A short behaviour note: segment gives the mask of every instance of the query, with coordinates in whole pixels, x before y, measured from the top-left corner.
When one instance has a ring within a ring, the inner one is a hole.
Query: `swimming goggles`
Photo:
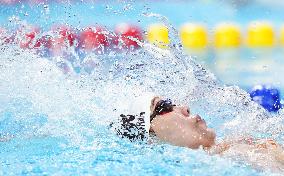
[[[161,100],[157,103],[153,112],[151,116],[150,114],[150,123],[153,120],[156,115],[162,115],[166,113],[172,112],[173,110],[173,106],[177,106],[171,103],[173,102],[169,99],[165,99],[167,100]]]

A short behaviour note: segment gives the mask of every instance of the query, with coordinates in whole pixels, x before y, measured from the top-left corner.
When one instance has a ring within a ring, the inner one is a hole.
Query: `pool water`
[[[166,52],[146,44],[144,48],[130,54],[116,56],[116,67],[106,75],[65,74],[58,68],[54,62],[38,56],[26,50],[21,50],[14,46],[10,46],[2,49],[1,72],[1,109],[0,113],[1,127],[1,137],[8,140],[0,143],[1,149],[1,175],[52,175],[74,174],[97,175],[128,175],[134,173],[138,175],[213,175],[262,175],[267,174],[253,168],[241,161],[215,156],[209,156],[202,150],[192,150],[159,142],[151,144],[139,144],[120,139],[108,127],[109,122],[115,119],[127,98],[139,94],[145,90],[151,90],[165,96],[171,97],[178,102],[192,104],[192,111],[203,115],[211,126],[217,129],[218,138],[224,137],[224,133],[231,134],[245,132],[250,132],[256,136],[265,135],[282,138],[280,131],[284,128],[278,123],[281,119],[281,115],[265,119],[271,116],[250,100],[243,90],[232,87],[224,87],[218,84],[212,75],[192,60],[175,49],[170,52]],[[241,123],[237,126],[232,125],[227,127],[223,124],[236,120]],[[184,66],[177,57],[187,59]],[[138,64],[142,67],[129,67]],[[109,59],[107,55],[104,59]],[[258,125],[261,121],[263,125]]]
[[[66,141],[51,137],[16,140],[6,143],[2,143],[0,147],[6,150],[1,152],[2,161],[1,166],[1,175],[61,175],[65,174],[70,175],[128,175],[132,174],[141,175],[174,175],[178,174],[183,175],[212,175],[212,171],[217,175],[257,175],[258,172],[246,166],[218,157],[210,157],[204,153],[190,150],[183,148],[171,146],[166,144],[157,145],[141,145],[124,142],[111,136],[107,136],[107,131],[100,135],[111,138],[102,141],[102,137],[95,138],[96,142],[91,143],[87,146],[83,147],[73,146],[69,146]],[[8,151],[9,155],[7,156]]]
[[[34,51],[20,49],[17,45],[10,44],[1,46],[0,73],[0,175],[143,175],[269,175],[274,174],[269,171],[256,170],[238,158],[225,158],[218,156],[209,156],[202,150],[192,150],[167,144],[157,140],[150,144],[140,143],[132,143],[117,136],[108,126],[120,113],[125,111],[125,104],[133,97],[141,94],[146,91],[151,91],[163,96],[170,97],[179,104],[186,104],[190,106],[193,113],[201,114],[206,120],[209,126],[216,129],[218,141],[228,135],[234,135],[249,134],[255,137],[270,137],[283,142],[283,111],[276,114],[270,114],[251,101],[249,95],[238,87],[227,87],[222,85],[211,72],[205,69],[189,56],[183,53],[180,47],[173,47],[166,51],[144,43],[142,49],[131,52],[97,56],[91,53],[87,55],[98,62],[93,73],[73,72],[66,74],[57,66],[57,59],[38,56]]]
[[[0,12],[0,24],[2,25],[11,26],[13,21],[27,21],[28,23],[35,24],[45,29],[47,29],[54,24],[65,24],[67,23],[75,27],[82,27],[94,24],[98,24],[105,25],[109,27],[114,27],[117,23],[126,22],[137,23],[144,27],[152,23],[159,22],[157,18],[145,18],[149,13],[159,14],[168,18],[168,19],[174,26],[179,27],[186,22],[196,22],[203,23],[211,27],[220,22],[234,22],[242,24],[246,24],[255,20],[267,20],[272,22],[277,26],[282,24],[283,14],[282,12],[283,4],[275,5],[269,5],[259,2],[251,2],[246,4],[240,5],[231,1],[220,1],[218,2],[210,0],[206,1],[173,1],[161,0],[156,2],[136,1],[62,1],[62,3],[51,2],[47,3],[44,2],[34,3],[19,2],[14,5],[10,5],[0,4],[1,9]],[[214,12],[214,15],[208,12]],[[179,9],[178,11],[173,9]]]

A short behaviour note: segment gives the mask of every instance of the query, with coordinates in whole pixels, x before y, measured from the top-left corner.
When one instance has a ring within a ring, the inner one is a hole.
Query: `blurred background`
[[[43,56],[48,57],[64,55],[66,48],[73,47],[80,57],[85,57],[83,52],[94,52],[98,54],[110,53],[106,48],[116,51],[138,49],[139,47],[138,41],[146,41],[165,49],[177,44],[181,45],[186,53],[198,60],[201,64],[215,74],[220,81],[227,85],[236,85],[248,91],[251,95],[252,99],[263,105],[268,111],[276,111],[282,107],[280,92],[284,92],[284,48],[284,1],[276,0],[180,0],[130,1],[119,0],[115,1],[100,0],[96,1],[88,0],[73,1],[59,0],[0,0],[0,40],[2,44],[13,43],[25,49],[40,49]],[[64,70],[68,73],[68,67]]]

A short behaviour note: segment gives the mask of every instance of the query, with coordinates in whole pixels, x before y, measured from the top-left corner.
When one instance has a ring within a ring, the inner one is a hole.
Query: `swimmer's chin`
[[[209,128],[207,128],[207,142],[202,146],[205,147],[209,148],[215,145],[216,134],[214,130],[215,129]]]

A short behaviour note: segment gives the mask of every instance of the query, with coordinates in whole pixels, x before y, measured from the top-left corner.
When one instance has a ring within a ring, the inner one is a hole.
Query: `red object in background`
[[[101,27],[97,26],[95,27],[89,27],[82,31],[79,38],[80,42],[80,46],[83,50],[87,51],[91,51],[104,52],[105,48],[109,46],[108,35],[109,34],[107,30]]]
[[[55,55],[61,55],[63,51],[69,48],[75,46],[76,48],[75,44],[77,39],[77,37],[75,33],[70,27],[64,25],[60,25],[58,26],[54,26],[52,29],[53,36],[52,36],[50,49],[52,54]]]
[[[34,48],[39,48],[44,47],[41,49],[50,49],[52,44],[52,40],[51,36],[47,35],[43,35],[45,36],[42,36],[38,39],[37,40],[34,46]]]
[[[50,49],[51,47],[51,36],[47,35],[42,36],[42,33],[40,33],[40,28],[38,27],[33,26],[29,25],[23,25],[25,26],[21,26],[20,29],[18,29],[15,36],[14,35],[15,39],[13,41],[17,44],[22,48],[27,49],[38,49],[43,50]]]
[[[35,47],[36,43],[36,38],[40,33],[40,29],[38,27],[32,26],[22,26],[17,32],[17,41],[18,41],[21,48],[28,48],[30,49]]]
[[[128,49],[136,49],[140,47],[139,44],[139,42],[142,42],[143,38],[143,34],[141,29],[137,26],[123,23],[121,24],[120,24],[116,27],[115,32],[118,36],[119,39],[118,40],[122,47]]]
[[[70,46],[74,46],[75,42],[75,41],[77,38],[77,37],[74,31],[69,27],[64,25],[60,25],[58,26],[53,28],[53,31],[58,34],[56,35],[59,37],[57,37],[60,42],[65,41],[63,42],[67,42],[67,45]]]

